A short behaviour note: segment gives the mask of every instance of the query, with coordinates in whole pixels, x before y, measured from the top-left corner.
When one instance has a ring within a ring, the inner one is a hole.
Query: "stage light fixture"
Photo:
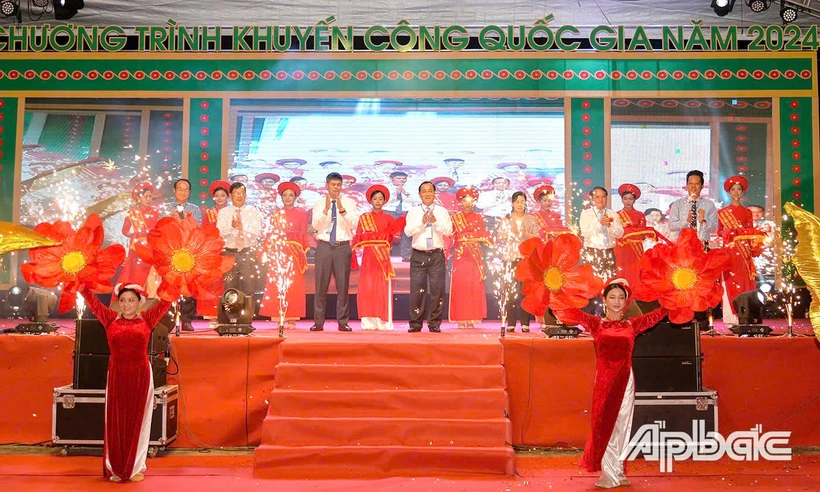
[[[542,326],[542,331],[548,338],[555,339],[565,339],[578,338],[581,331],[578,327],[563,324],[556,318],[550,309],[547,310],[544,316],[544,323]]]
[[[2,0],[0,3],[0,12],[6,17],[11,17],[16,15],[19,11],[19,5],[17,1],[9,0]]]
[[[33,313],[29,317],[30,322],[22,323],[17,326],[16,330],[21,333],[32,334],[42,334],[56,331],[59,327],[56,323],[48,322],[49,312],[56,307],[58,298],[54,293],[44,289],[34,287],[30,287],[23,302],[23,305],[27,312]]]
[[[53,0],[54,10],[56,20],[66,20],[70,19],[76,15],[78,11],[84,8],[84,0]]]
[[[741,337],[766,337],[772,331],[770,327],[762,325],[763,320],[764,306],[767,300],[765,292],[756,289],[739,294],[732,302],[738,317],[739,324],[731,328],[731,331]]]
[[[780,16],[784,24],[789,24],[795,22],[798,16],[797,10],[794,6],[784,2],[781,3]]]
[[[725,16],[732,11],[733,7],[735,3],[735,0],[712,0],[711,6],[715,12],[718,16]]]
[[[219,300],[217,318],[218,324],[215,330],[221,336],[230,336],[247,335],[254,331],[252,324],[254,309],[253,296],[246,296],[243,292],[232,288],[225,291]]]
[[[771,4],[771,0],[747,0],[746,5],[755,13],[760,13],[768,9]]]

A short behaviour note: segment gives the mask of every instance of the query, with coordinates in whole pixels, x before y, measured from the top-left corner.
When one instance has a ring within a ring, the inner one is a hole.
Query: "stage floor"
[[[480,492],[522,490],[563,490],[572,491],[593,490],[597,476],[577,468],[580,453],[560,453],[541,456],[530,453],[519,454],[516,458],[517,475],[513,477],[472,476],[396,477],[380,479],[312,480],[260,480],[252,477],[252,457],[248,454],[215,453],[207,455],[175,451],[147,461],[146,479],[140,483],[128,484],[129,490],[155,490],[159,487],[170,490],[231,491],[259,490],[261,486],[282,492],[323,491],[380,492],[385,491],[424,492],[471,491]],[[820,454],[796,455],[789,462],[735,462],[725,459],[715,462],[675,462],[673,473],[660,473],[656,462],[637,461],[629,464],[627,474],[632,483],[631,490],[669,491],[692,490],[817,490],[820,485]],[[58,490],[111,490],[112,485],[101,476],[101,456],[61,456],[9,454],[21,451],[0,448],[0,481],[7,490],[45,491]]]
[[[380,344],[462,344],[467,351],[474,344],[501,344],[512,428],[512,444],[523,447],[583,447],[589,430],[589,414],[595,370],[595,352],[589,336],[573,340],[548,340],[539,329],[527,334],[516,331],[499,340],[500,326],[497,321],[486,321],[474,329],[464,330],[445,322],[442,333],[407,333],[407,322],[397,322],[394,332],[362,331],[354,321],[352,333],[337,332],[335,323],[327,322],[323,333],[309,332],[310,321],[299,322],[295,330],[285,330],[285,338],[279,338],[275,322],[254,322],[257,329],[250,337],[219,337],[204,321],[195,322],[195,331],[172,336],[168,383],[180,385],[180,435],[172,447],[214,448],[256,446],[261,442],[262,424],[268,409],[268,397],[275,386],[281,344],[341,344],[345,350],[377,351]],[[762,424],[764,430],[789,430],[792,446],[820,446],[820,344],[811,334],[809,320],[801,319],[795,321],[795,330],[803,336],[739,339],[718,322],[715,336],[702,335],[703,386],[719,392],[719,430],[723,435]],[[55,334],[41,336],[10,334],[0,336],[0,384],[4,398],[0,398],[0,443],[39,443],[51,440],[52,388],[72,383],[73,320],[55,320],[62,328]],[[785,320],[771,320],[775,335],[785,334]],[[14,327],[18,320],[0,320],[0,328]]]
[[[477,335],[483,337],[500,335],[501,323],[497,320],[486,320],[475,325],[474,329],[458,329],[457,324],[445,321],[441,326],[443,334],[455,333],[467,336],[473,336]],[[394,321],[394,331],[383,331],[362,330],[359,321],[353,320],[348,324],[357,332],[389,335],[400,333],[410,336],[418,336],[418,334],[407,334],[408,320]],[[278,336],[278,322],[254,320],[253,325],[256,330],[252,336]],[[218,336],[207,321],[195,320],[193,324],[194,332],[180,332],[180,336]],[[766,319],[763,324],[769,326],[773,329],[771,336],[775,337],[787,334],[787,319]],[[801,318],[793,320],[793,334],[813,336],[810,319]],[[55,319],[49,320],[61,326],[56,334],[73,337],[75,329],[75,321],[71,319]],[[296,329],[285,330],[285,336],[302,335],[305,331],[310,335],[309,329],[313,324],[313,320],[301,320],[296,323]],[[504,337],[546,337],[540,330],[538,323],[533,322],[531,333],[522,333],[519,325],[514,333],[507,333]],[[714,322],[715,336],[723,336],[736,337],[722,321],[718,319]],[[14,319],[0,319],[0,330],[9,328],[13,328],[24,320]],[[337,324],[335,320],[326,320],[323,333],[337,332]],[[422,333],[428,333],[426,324]],[[311,335],[322,335],[316,332]],[[706,332],[702,336],[709,336]]]

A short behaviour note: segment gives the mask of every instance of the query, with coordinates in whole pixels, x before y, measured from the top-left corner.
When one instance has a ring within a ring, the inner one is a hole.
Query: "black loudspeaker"
[[[76,321],[75,346],[75,353],[82,354],[107,355],[110,353],[105,330],[100,322],[95,319],[82,319]],[[152,332],[152,336],[149,342],[148,350],[148,354],[153,355],[165,354],[167,349],[168,342],[168,338],[173,322],[172,318],[170,314],[166,314]]]
[[[691,323],[680,325],[662,321],[653,328],[643,333],[636,338],[633,353],[633,358],[642,357],[697,357],[701,356],[700,339],[700,332],[696,323]]]
[[[701,391],[702,387],[701,374],[701,357],[641,357],[633,359],[633,368],[635,376],[635,386],[637,392],[692,392]]]
[[[80,354],[74,353],[73,389],[104,389],[106,384],[109,354]]]
[[[100,322],[95,319],[82,319],[76,321],[73,385],[73,389],[104,389],[106,385],[108,362],[110,351],[105,330]],[[147,349],[153,373],[155,388],[166,384],[167,363],[164,358],[168,345],[168,337],[173,320],[170,314],[166,313],[152,332]]]
[[[75,354],[74,358],[73,389],[105,389],[106,385],[109,355],[85,354]],[[164,358],[158,357],[150,357],[151,368],[153,373],[154,387],[158,387],[166,385],[167,379],[167,362]]]
[[[108,344],[105,330],[100,322],[95,319],[81,319],[76,321],[75,346],[75,353],[80,354],[109,355],[110,351]]]

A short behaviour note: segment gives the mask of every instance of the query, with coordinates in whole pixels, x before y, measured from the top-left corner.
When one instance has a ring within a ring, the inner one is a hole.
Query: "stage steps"
[[[514,474],[514,452],[511,446],[511,422],[507,417],[508,405],[501,343],[475,343],[439,342],[431,336],[416,340],[358,343],[354,334],[309,342],[280,344],[280,362],[276,367],[276,385],[269,398],[269,411],[263,425],[262,443],[254,453],[254,476],[258,478],[342,478],[396,476],[446,476],[464,474]]]

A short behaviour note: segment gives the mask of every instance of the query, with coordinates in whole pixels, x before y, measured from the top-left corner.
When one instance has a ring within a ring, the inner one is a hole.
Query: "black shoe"
[[[421,327],[417,327],[417,328],[410,327],[408,330],[409,333],[412,333],[421,332]]]
[[[441,332],[440,327],[437,326],[435,327],[428,326],[428,330],[429,332],[433,332],[437,333]]]
[[[529,331],[530,333],[530,329],[527,325],[526,327],[522,327],[522,332],[528,333]]]
[[[314,325],[310,327],[310,331],[323,331],[323,326],[322,326],[315,324]]]
[[[349,325],[345,324],[346,325],[339,325],[338,330],[344,332],[351,332],[352,330],[352,329]]]
[[[193,328],[191,323],[189,322],[184,322],[183,324],[182,322],[181,330],[184,331],[194,331],[194,328]]]
[[[509,332],[513,332],[515,331],[515,327],[507,327],[506,331]]]

